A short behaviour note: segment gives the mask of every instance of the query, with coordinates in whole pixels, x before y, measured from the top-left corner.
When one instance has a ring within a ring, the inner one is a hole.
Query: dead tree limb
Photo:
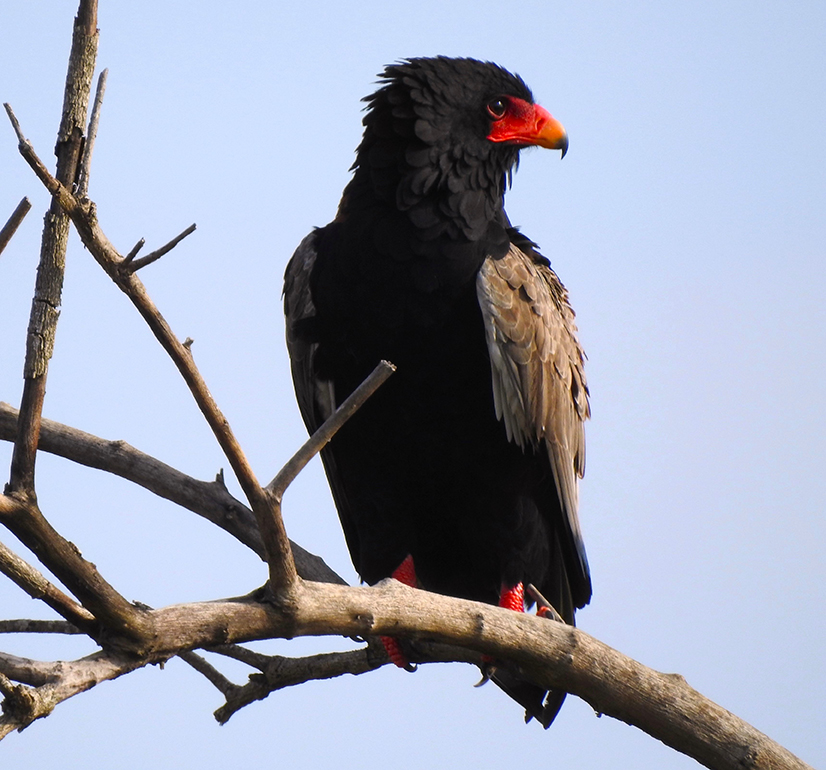
[[[22,222],[28,212],[31,208],[31,203],[27,197],[24,197],[12,213],[7,222],[0,231],[0,253],[1,255]]]
[[[269,484],[266,489],[280,502],[286,489],[307,464],[333,437],[344,424],[394,372],[396,367],[388,361],[381,361],[367,378],[336,410],[331,417],[324,422],[295,454]]]
[[[107,440],[51,420],[43,419],[38,448],[77,463],[113,474],[130,481],[205,518],[223,529],[264,559],[264,549],[253,512],[229,493],[220,474],[211,482],[195,479],[140,451],[122,440]],[[290,541],[298,573],[303,579],[321,582],[346,583],[323,559]],[[13,441],[17,430],[18,411],[7,404],[0,401],[0,440]]]
[[[6,686],[1,688],[5,697],[3,704],[3,714],[0,718],[0,740],[14,730],[22,730],[37,719],[48,716],[58,704],[105,681],[113,679],[145,665],[145,661],[113,653],[99,652],[82,659],[68,663],[45,664],[35,661],[28,661],[21,663],[22,659],[15,659],[18,668],[27,672],[17,674],[22,678],[28,675],[34,686],[14,685],[2,671],[9,667],[11,656],[0,654],[0,686],[5,679]]]
[[[0,620],[0,634],[9,633],[16,633],[77,635],[84,633],[76,626],[66,621],[19,619],[11,619],[7,620]]]
[[[135,272],[153,263],[158,260],[170,251],[184,239],[196,230],[196,225],[194,223],[162,247],[139,259],[134,259],[138,251],[130,252],[124,259],[124,268],[128,264],[128,269]],[[139,243],[143,244],[143,239]]]
[[[714,770],[773,769],[803,770],[810,767],[750,725],[693,690],[680,675],[657,673],[575,628],[560,623],[483,604],[432,594],[387,580],[371,588],[342,587],[328,584],[298,583],[297,611],[288,613],[252,597],[223,601],[170,606],[150,613],[159,634],[153,656],[142,664],[164,659],[184,649],[207,648],[229,642],[308,635],[359,636],[389,634],[456,645],[509,662],[542,687],[565,689],[586,701],[598,712],[632,724]],[[313,672],[336,671],[346,673],[368,663],[353,664],[358,655],[343,659],[327,658]],[[112,678],[129,668],[123,660],[110,662]],[[59,692],[75,694],[64,686]],[[54,707],[53,695],[45,702]]]
[[[54,199],[44,221],[40,261],[29,323],[24,371],[24,384],[18,435],[15,444],[7,493],[22,499],[33,499],[36,451],[49,361],[53,351],[54,339],[61,300],[69,222],[66,213]],[[65,187],[71,187],[77,174],[85,129],[88,103],[98,44],[96,0],[82,0],[76,19],[64,95],[63,111],[56,148],[57,161],[56,180]]]
[[[15,554],[2,543],[0,543],[0,571],[33,598],[41,600],[75,626],[94,633],[95,619],[93,615],[51,583],[37,570]],[[11,498],[0,498],[0,507],[4,501]]]
[[[99,75],[95,98],[83,148],[83,151],[77,177],[77,195],[81,198],[86,197],[90,177],[91,161],[98,129],[103,98],[105,93],[106,82],[108,75],[108,69],[104,69]]]
[[[5,105],[18,136],[20,152],[52,195],[54,200],[71,218],[83,242],[103,269],[130,299],[178,369],[234,471],[255,515],[265,548],[270,574],[270,585],[274,594],[287,601],[298,577],[281,515],[280,505],[273,495],[260,486],[248,461],[228,422],[210,392],[194,361],[190,346],[180,341],[148,294],[143,284],[132,269],[134,262],[125,264],[123,258],[102,231],[97,220],[95,204],[87,199],[78,200],[61,181],[52,176],[23,134],[10,107]],[[36,451],[36,437],[30,451]]]

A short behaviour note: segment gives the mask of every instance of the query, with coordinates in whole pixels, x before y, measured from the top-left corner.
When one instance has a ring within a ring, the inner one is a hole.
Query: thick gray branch
[[[20,428],[15,444],[7,493],[33,499],[36,450],[49,361],[52,355],[62,292],[68,231],[68,217],[54,198],[44,221],[40,258],[31,310],[27,337]],[[63,109],[55,150],[57,156],[56,181],[67,188],[73,184],[78,168],[83,140],[88,103],[98,44],[96,0],[81,0],[75,23],[64,93]],[[17,125],[15,125],[22,152],[26,143]],[[6,105],[9,116],[13,118],[10,108]]]
[[[379,634],[425,639],[469,648],[519,665],[526,676],[543,687],[564,689],[586,700],[597,711],[636,726],[670,746],[711,768],[726,770],[785,768],[799,770],[810,767],[766,736],[690,687],[680,675],[659,673],[635,661],[571,626],[483,604],[423,592],[388,580],[370,589],[306,583],[299,585],[296,611],[286,616],[273,607],[247,599],[170,607],[156,611],[158,651],[284,636],[319,635],[365,636]]]

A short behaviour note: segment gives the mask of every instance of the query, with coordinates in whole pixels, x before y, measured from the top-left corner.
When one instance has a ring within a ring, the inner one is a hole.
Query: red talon
[[[413,670],[413,666],[407,659],[401,649],[399,642],[396,638],[388,636],[380,637],[389,658],[396,666],[409,670]],[[417,582],[412,555],[408,555],[399,566],[393,572],[391,577],[406,585],[416,588]]]

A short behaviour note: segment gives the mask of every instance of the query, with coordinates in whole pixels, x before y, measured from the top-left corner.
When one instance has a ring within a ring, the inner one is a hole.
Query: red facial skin
[[[533,145],[551,149],[560,149],[563,158],[568,149],[568,138],[564,127],[542,107],[512,96],[503,96],[491,101],[488,106],[488,112],[493,120],[487,139],[493,142],[502,142],[519,146]]]

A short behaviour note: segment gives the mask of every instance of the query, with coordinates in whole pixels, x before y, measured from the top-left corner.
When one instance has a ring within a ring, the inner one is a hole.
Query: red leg
[[[410,670],[412,668],[410,663],[402,651],[398,640],[393,637],[386,636],[382,636],[381,639],[390,660],[398,667]],[[406,585],[416,588],[417,582],[413,560],[411,555],[408,555],[400,565],[393,572],[391,577]]]
[[[502,587],[500,595],[499,606],[519,612],[525,612],[524,599],[524,587],[521,582],[510,588]]]
[[[500,594],[499,606],[517,612],[525,612],[524,599],[524,586],[521,582],[509,588],[503,585]],[[489,664],[493,663],[493,658],[485,654],[482,661]]]
[[[408,586],[417,588],[417,580],[412,556],[408,555],[400,565],[393,572],[391,577]]]

